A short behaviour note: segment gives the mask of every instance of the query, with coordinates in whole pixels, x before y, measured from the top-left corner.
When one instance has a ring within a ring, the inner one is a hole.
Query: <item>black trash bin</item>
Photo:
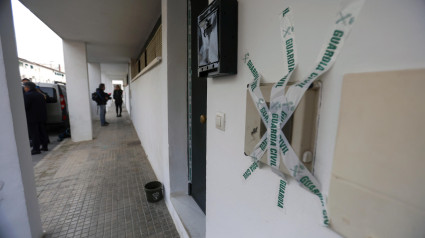
[[[154,181],[147,183],[144,188],[144,189],[146,193],[147,201],[153,203],[160,201],[163,197],[163,187],[161,182],[157,181]]]

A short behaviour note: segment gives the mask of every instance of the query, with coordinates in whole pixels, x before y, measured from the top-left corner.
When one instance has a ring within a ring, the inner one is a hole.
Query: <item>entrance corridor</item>
[[[123,111],[123,117],[117,118],[113,109],[107,115],[108,127],[101,127],[99,122],[95,121],[93,127],[95,139],[91,141],[75,143],[70,140],[66,140],[34,167],[37,190],[43,227],[46,232],[46,237],[171,237],[179,237],[178,233],[166,206],[164,200],[157,203],[148,203],[143,188],[146,183],[156,178],[127,113]]]

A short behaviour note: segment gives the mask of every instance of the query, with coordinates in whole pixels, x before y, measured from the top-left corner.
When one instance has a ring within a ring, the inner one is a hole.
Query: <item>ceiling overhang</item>
[[[87,43],[87,56],[89,62],[95,62],[99,63],[104,62],[114,63],[121,62],[128,62],[132,58],[136,58],[160,16],[161,12],[161,1],[157,0],[88,0],[74,0],[70,1],[44,0],[19,0],[33,13],[64,40],[69,40],[82,41]]]

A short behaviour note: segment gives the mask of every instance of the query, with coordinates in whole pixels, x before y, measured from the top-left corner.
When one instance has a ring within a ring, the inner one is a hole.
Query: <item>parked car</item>
[[[56,82],[54,83],[36,83],[40,90],[46,94],[48,98],[47,101],[47,124],[51,125],[56,124],[56,125],[61,124],[68,128],[69,124],[69,118],[67,100],[66,83]]]

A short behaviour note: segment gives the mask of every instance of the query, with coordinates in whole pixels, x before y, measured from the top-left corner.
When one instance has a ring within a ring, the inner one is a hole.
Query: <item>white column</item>
[[[168,104],[168,131],[169,151],[170,191],[173,192],[186,191],[188,182],[187,173],[188,170],[187,165],[187,61],[180,59],[187,59],[187,8],[185,4],[185,0],[167,0],[162,2],[164,7],[162,11],[163,51],[163,64],[167,65],[167,84],[168,92],[167,96]]]
[[[90,93],[91,93],[95,92],[101,82],[101,77],[100,64],[98,63],[88,63],[88,67],[89,83]],[[97,103],[91,100],[90,102],[91,104],[92,119],[95,120],[100,120],[97,109]]]
[[[16,46],[14,29],[10,1],[0,1],[0,91],[0,145],[0,237],[16,238],[25,237],[39,238],[43,234],[38,203],[36,195],[33,166],[31,157],[22,90],[20,83],[20,78]]]
[[[66,74],[67,74],[67,92],[68,106],[70,118],[71,132],[72,140],[75,142],[90,140],[92,140],[92,124],[90,104],[91,99],[90,95],[86,51],[86,45],[84,42],[63,40],[64,57]]]
[[[111,93],[111,97],[114,90],[112,84],[112,80],[107,74],[107,70],[104,69],[108,66],[104,64],[101,64],[101,82],[105,84],[105,93]],[[108,100],[106,107],[107,113],[112,104],[112,100]],[[103,67],[103,71],[102,69]]]

